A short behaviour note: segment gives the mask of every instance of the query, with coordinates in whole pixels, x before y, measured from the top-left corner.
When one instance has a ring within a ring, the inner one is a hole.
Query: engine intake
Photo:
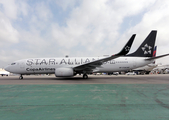
[[[58,77],[70,77],[74,76],[74,72],[72,68],[56,68],[55,71],[55,76]]]

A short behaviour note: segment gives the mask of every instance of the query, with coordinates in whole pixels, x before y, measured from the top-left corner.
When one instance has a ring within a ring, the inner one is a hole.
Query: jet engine
[[[74,72],[72,68],[56,68],[55,71],[55,76],[58,77],[70,77],[74,76]]]

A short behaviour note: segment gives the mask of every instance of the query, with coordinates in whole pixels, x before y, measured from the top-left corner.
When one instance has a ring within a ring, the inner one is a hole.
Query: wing
[[[126,55],[130,50],[131,47],[133,42],[136,35],[137,34],[133,34],[132,36],[120,52],[114,55],[112,55],[108,57],[97,60],[87,63],[77,66],[76,65],[73,69],[76,71],[90,71],[96,68],[96,67],[100,67],[103,63],[119,57],[122,56]]]

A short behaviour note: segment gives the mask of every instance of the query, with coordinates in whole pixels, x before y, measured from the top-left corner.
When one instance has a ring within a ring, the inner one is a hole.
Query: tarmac
[[[88,119],[113,120],[168,120],[169,118],[169,75],[167,74],[165,75],[139,75],[131,76],[123,75],[114,76],[98,75],[100,76],[90,75],[88,79],[82,79],[82,76],[78,76],[71,78],[57,78],[54,76],[22,76],[25,78],[23,80],[19,80],[19,76],[8,76],[0,77],[0,119],[3,120],[47,120],[61,119],[68,120],[84,120]]]

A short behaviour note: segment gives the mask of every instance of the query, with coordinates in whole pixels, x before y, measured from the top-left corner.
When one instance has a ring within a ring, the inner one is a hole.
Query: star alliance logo
[[[125,49],[126,52],[130,50],[130,47],[126,46]]]
[[[143,48],[142,46],[142,49],[145,55],[146,54],[151,54],[151,51],[152,47],[150,46],[147,45],[149,44],[145,44]]]

